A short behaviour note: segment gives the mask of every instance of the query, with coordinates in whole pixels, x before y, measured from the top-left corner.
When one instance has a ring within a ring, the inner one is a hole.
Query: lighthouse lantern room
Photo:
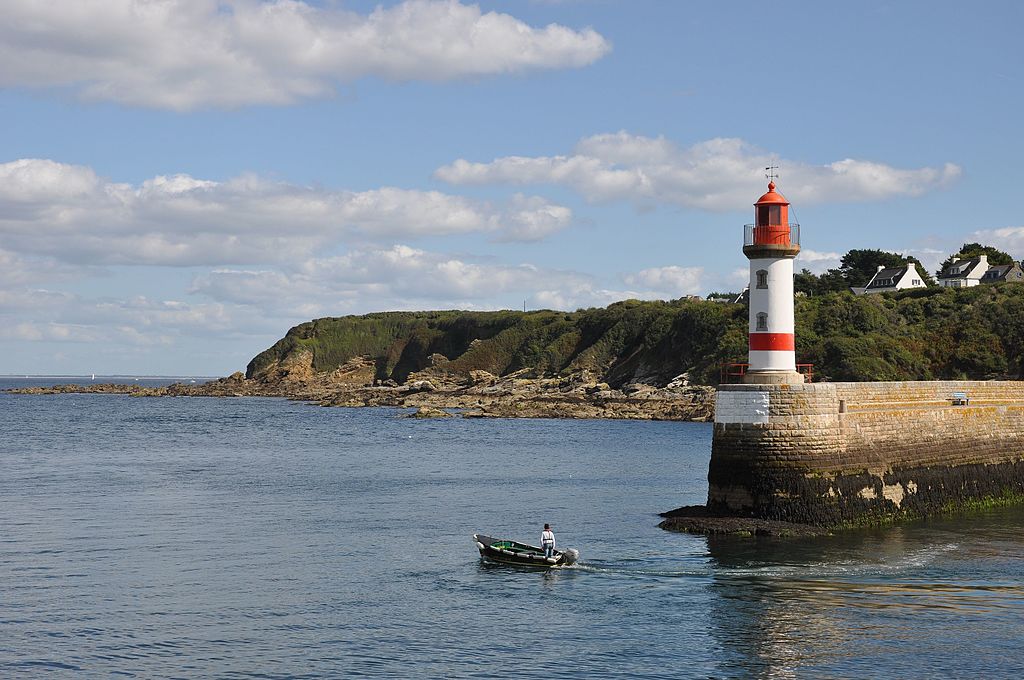
[[[773,168],[769,168],[768,192],[761,196],[755,204],[755,223],[745,226],[743,252],[750,260],[749,297],[749,366],[744,380],[749,383],[791,384],[804,382],[803,376],[797,372],[795,360],[793,262],[800,250],[799,225],[789,222],[789,203],[782,194],[778,193],[774,181]]]

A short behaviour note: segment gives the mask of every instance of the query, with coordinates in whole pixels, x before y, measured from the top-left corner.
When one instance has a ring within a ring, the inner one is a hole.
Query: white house
[[[926,287],[923,278],[916,268],[915,263],[909,263],[904,266],[893,268],[886,268],[880,265],[876,273],[862,289],[853,289],[856,294],[871,294],[898,291],[913,288],[921,288]]]
[[[1020,282],[1024,281],[1024,271],[1017,262],[1007,265],[993,265],[988,270],[981,278],[980,283],[987,284],[1007,282]]]
[[[955,260],[941,271],[938,277],[941,287],[969,287],[978,285],[985,274],[990,268],[987,259],[987,255],[982,254],[975,257]]]

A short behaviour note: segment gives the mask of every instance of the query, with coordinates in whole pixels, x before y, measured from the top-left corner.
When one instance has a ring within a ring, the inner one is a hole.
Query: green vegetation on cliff
[[[443,370],[464,376],[477,369],[501,376],[523,369],[533,369],[542,376],[588,371],[615,386],[634,381],[663,383],[688,370],[697,381],[714,382],[720,364],[745,352],[745,307],[694,300],[640,302],[630,300],[603,307],[569,313],[546,310],[530,312],[503,311],[491,312],[392,312],[314,320],[292,328],[283,339],[253,359],[247,368],[247,377],[257,377],[303,350],[312,352],[314,371],[331,371],[354,357],[369,356],[375,361],[377,379],[404,382],[411,373],[431,367],[434,354],[450,360]]]
[[[404,382],[411,373],[431,367],[462,376],[479,369],[499,376],[530,368],[540,375],[564,375],[586,371],[615,387],[635,381],[661,385],[686,372],[694,383],[716,384],[722,363],[746,360],[747,309],[743,305],[687,299],[666,302],[629,300],[609,306],[576,311],[392,312],[314,320],[292,328],[284,338],[249,362],[247,377],[258,377],[302,351],[311,352],[314,371],[329,372],[355,357],[370,357],[376,364],[376,379]],[[797,299],[797,360],[814,364],[815,377],[833,380],[898,380],[1024,378],[1024,284],[1000,284],[961,289],[923,288],[894,295],[855,296],[845,291]],[[449,363],[439,362],[434,355],[442,355]]]
[[[855,296],[847,292],[799,300],[796,307],[797,354],[800,360],[815,364],[815,373],[836,381],[1024,378],[1024,285],[1010,283],[958,289],[929,288],[912,290],[894,295]]]

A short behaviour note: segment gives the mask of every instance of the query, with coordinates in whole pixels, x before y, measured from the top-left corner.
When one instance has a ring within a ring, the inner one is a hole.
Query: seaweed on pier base
[[[677,532],[710,535],[759,536],[782,537],[808,537],[830,535],[826,528],[806,524],[749,517],[730,516],[711,513],[706,506],[685,506],[659,514],[665,518],[658,526],[663,529]]]

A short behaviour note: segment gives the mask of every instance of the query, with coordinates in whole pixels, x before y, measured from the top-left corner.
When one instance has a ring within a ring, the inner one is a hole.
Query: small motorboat
[[[555,550],[553,557],[546,557],[543,548],[525,544],[505,539],[499,539],[480,534],[474,534],[473,538],[482,558],[488,561],[504,564],[544,568],[567,566],[574,564],[579,559],[579,551],[571,548],[564,550]]]

